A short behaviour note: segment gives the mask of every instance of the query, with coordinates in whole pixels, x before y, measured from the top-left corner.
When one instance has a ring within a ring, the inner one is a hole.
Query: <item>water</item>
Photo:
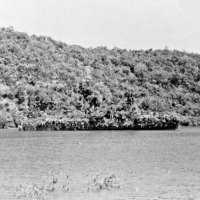
[[[24,183],[28,183],[43,184],[50,175],[52,170],[54,170],[62,175],[61,177],[64,181],[67,172],[69,175],[69,184],[70,190],[67,194],[60,191],[51,193],[48,197],[49,199],[60,200],[68,199],[73,200],[83,199],[92,200],[124,200],[135,199],[139,200],[174,199],[188,200],[196,199],[200,200],[200,128],[186,128],[176,131],[112,131],[56,132],[32,132],[0,131],[0,200],[6,200],[17,199],[16,187]],[[121,188],[108,191],[92,192],[87,192],[87,184],[90,179],[100,173],[117,175],[120,180]]]

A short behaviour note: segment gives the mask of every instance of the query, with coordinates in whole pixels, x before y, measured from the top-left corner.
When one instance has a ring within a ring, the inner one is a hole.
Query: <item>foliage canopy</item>
[[[143,113],[162,112],[174,113],[182,119],[186,120],[190,125],[200,125],[200,55],[192,53],[188,53],[175,50],[171,51],[166,49],[162,50],[130,50],[114,48],[109,50],[105,47],[89,48],[85,48],[74,45],[68,45],[59,41],[56,41],[49,37],[39,36],[28,36],[27,34],[15,31],[11,28],[2,28],[0,31],[0,111],[1,115],[0,126],[5,127],[7,122],[7,126],[17,126],[23,119],[41,117],[46,118],[50,117],[65,118],[93,119],[97,120],[101,118],[101,123],[115,123],[129,120],[135,115]]]

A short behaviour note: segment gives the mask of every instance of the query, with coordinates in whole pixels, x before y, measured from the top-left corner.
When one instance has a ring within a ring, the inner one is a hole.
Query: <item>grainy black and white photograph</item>
[[[0,0],[0,200],[200,200],[200,22],[200,0]]]

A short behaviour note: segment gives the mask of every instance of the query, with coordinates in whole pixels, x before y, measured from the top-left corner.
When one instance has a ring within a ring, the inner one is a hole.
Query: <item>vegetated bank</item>
[[[80,130],[161,130],[176,129],[178,128],[179,120],[175,117],[170,115],[158,116],[148,115],[143,115],[135,118],[131,120],[115,121],[115,123],[111,122],[111,123],[107,120],[103,118],[100,118],[97,120],[93,118],[89,119],[59,119],[55,118],[53,119],[49,119],[37,118],[36,120],[32,119],[29,119],[23,122],[19,129],[25,131],[53,131]]]
[[[85,122],[86,129],[125,129],[129,128],[144,129],[149,129],[158,127],[163,129],[170,121],[176,124],[178,120],[183,125],[200,125],[200,55],[196,54],[167,49],[159,50],[129,50],[116,48],[108,49],[106,47],[86,48],[74,45],[68,45],[44,36],[29,36],[24,33],[14,31],[12,27],[0,29],[0,128],[19,127],[25,127],[27,123],[36,127],[53,123],[52,119],[54,120],[54,124],[64,122],[62,126],[66,126],[66,129],[71,129],[73,123],[79,124],[80,121]],[[81,129],[78,125],[74,125],[73,129]],[[164,122],[159,124],[159,120]]]

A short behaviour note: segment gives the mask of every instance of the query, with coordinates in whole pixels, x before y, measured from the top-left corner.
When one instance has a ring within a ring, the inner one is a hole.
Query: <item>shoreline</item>
[[[23,122],[18,128],[22,131],[79,131],[84,130],[82,131],[91,130],[173,130],[177,129],[179,124],[179,120],[176,117],[167,115],[162,116],[151,116],[145,115],[139,117],[127,120],[121,121],[114,120],[112,121],[105,121],[106,119],[71,119],[54,119],[56,118],[48,119],[29,119]]]
[[[177,130],[183,127],[200,127],[198,124],[185,123],[185,119],[179,117],[175,117],[172,115],[159,116],[159,115],[154,116],[150,115],[144,115],[133,119],[128,121],[119,122],[115,121],[109,122],[105,123],[102,119],[98,120],[94,118],[92,120],[86,119],[74,119],[60,118],[62,119],[56,118],[50,118],[46,119],[42,118],[31,119],[31,118],[25,120],[19,124],[16,125],[16,127],[9,127],[0,128],[0,130],[21,131],[105,131],[112,131],[141,130],[148,131],[155,130]]]
[[[186,131],[192,129],[197,130],[199,134],[199,132],[200,126],[183,126],[179,125],[177,129],[142,129],[138,130],[134,129],[121,129],[111,130],[113,129],[107,130],[101,130],[97,129],[89,130],[49,130],[51,131],[45,130],[39,131],[39,130],[21,131],[17,128],[14,128],[0,129],[0,134],[7,134],[5,135],[14,134],[28,134],[32,132],[36,134],[39,133],[43,134],[41,133],[47,134],[45,133],[60,134],[74,134],[78,133],[79,134],[92,133],[96,132],[97,133],[111,132],[111,133],[115,132],[118,133],[122,132],[122,133],[127,131],[130,132],[136,133],[141,133],[148,132],[146,133],[160,132],[165,133],[172,132],[177,133],[181,131]]]

